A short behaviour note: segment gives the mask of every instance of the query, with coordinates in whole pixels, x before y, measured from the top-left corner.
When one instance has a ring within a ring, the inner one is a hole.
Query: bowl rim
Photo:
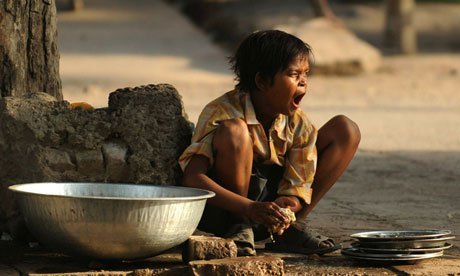
[[[8,187],[9,190],[16,193],[27,195],[33,195],[55,197],[65,198],[82,199],[114,200],[127,201],[190,201],[201,200],[211,198],[215,196],[215,193],[211,191],[203,189],[180,186],[171,186],[155,184],[139,183],[115,183],[93,182],[37,182],[33,183],[29,183],[15,184]],[[169,189],[184,190],[182,189],[198,191],[205,194],[196,196],[163,197],[120,197],[98,196],[86,196],[64,195],[53,194],[49,193],[33,192],[28,191],[20,190],[21,187],[35,185],[42,185],[45,184],[54,184],[58,185],[67,184],[86,185],[90,184],[101,185],[115,185],[120,186],[124,185],[129,186],[135,186],[158,187]]]

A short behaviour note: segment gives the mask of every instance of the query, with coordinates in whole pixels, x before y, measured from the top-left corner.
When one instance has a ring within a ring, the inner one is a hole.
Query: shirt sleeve
[[[219,122],[226,119],[229,119],[229,116],[223,107],[215,104],[208,104],[203,110],[199,117],[198,122],[193,135],[192,139],[191,144],[187,147],[179,158],[179,163],[183,172],[193,156],[197,154],[202,155],[208,158],[211,166],[214,164],[214,161],[212,144],[215,130],[219,126]]]
[[[312,191],[311,187],[316,170],[317,162],[317,152],[316,148],[317,130],[315,126],[309,122],[305,116],[300,116],[303,118],[297,123],[295,123],[294,137],[292,147],[287,152],[285,160],[285,171],[278,188],[278,195],[295,196],[302,200],[307,204],[310,204],[312,195]]]
[[[184,171],[193,156],[197,154],[202,155],[208,158],[211,165],[211,167],[214,162],[212,147],[212,142],[214,134],[214,131],[212,131],[198,141],[191,143],[185,150],[179,158],[179,163],[181,167],[182,171]]]

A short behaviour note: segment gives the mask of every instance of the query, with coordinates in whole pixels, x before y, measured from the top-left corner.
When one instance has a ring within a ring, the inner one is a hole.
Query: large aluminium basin
[[[83,183],[32,183],[12,186],[8,188],[15,192],[21,212],[30,231],[42,243],[71,254],[98,259],[137,259],[157,255],[187,240],[196,228],[202,215],[207,198],[215,196],[211,191],[181,187],[133,184]]]

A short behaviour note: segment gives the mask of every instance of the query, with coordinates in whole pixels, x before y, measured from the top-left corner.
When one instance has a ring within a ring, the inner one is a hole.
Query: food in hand
[[[296,218],[295,213],[288,208],[281,208],[278,210],[289,219],[289,224],[290,224],[296,221]]]
[[[288,220],[288,222],[281,221],[277,224],[272,226],[269,230],[270,234],[274,233],[278,233],[285,229],[291,224],[296,221],[296,217],[294,212],[293,212],[288,208],[280,208],[279,210]],[[273,237],[271,237],[272,239],[273,241]]]

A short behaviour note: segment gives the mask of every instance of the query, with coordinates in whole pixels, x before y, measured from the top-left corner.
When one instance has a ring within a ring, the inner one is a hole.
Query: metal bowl
[[[131,184],[84,183],[33,183],[10,186],[9,189],[16,193],[20,209],[29,229],[40,242],[73,255],[77,255],[99,259],[136,259],[150,257],[161,253],[187,240],[196,229],[203,212],[206,200],[214,196],[213,192],[193,188],[151,185]]]

